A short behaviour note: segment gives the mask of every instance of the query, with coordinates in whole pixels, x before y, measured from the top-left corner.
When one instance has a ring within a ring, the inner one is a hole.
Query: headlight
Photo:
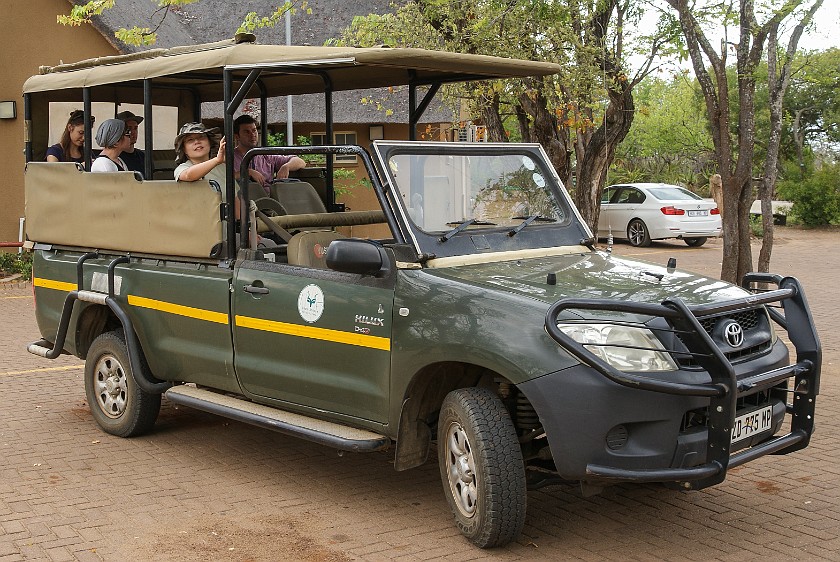
[[[646,328],[608,324],[558,323],[557,327],[564,333],[585,347],[592,353],[616,369],[623,371],[640,372],[677,370],[677,365],[654,334]]]

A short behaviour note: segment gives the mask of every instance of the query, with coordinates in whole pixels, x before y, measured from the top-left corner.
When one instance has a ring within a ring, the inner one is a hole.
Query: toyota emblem
[[[742,346],[744,339],[744,335],[742,327],[737,322],[733,321],[725,325],[724,332],[727,343],[731,346],[736,348]]]

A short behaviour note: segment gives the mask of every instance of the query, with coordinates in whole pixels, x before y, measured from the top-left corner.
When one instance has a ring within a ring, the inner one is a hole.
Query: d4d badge
[[[310,284],[303,288],[299,294],[298,303],[298,310],[301,318],[307,322],[312,323],[316,322],[321,316],[324,310],[324,296],[320,287],[314,284]]]

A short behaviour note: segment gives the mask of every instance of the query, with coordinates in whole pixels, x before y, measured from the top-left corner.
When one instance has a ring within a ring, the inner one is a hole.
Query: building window
[[[334,133],[334,145],[357,145],[357,133],[346,131],[344,132],[338,132]],[[314,132],[310,134],[311,146],[322,146],[326,144],[326,134],[322,132]],[[340,164],[357,164],[357,155],[336,155],[333,162]]]

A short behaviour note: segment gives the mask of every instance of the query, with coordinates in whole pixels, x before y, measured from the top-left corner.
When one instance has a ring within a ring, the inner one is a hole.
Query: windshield
[[[470,220],[469,228],[504,227],[516,227],[529,217],[535,217],[534,224],[566,221],[566,214],[557,201],[544,172],[531,156],[522,154],[414,154],[396,153],[389,156],[388,165],[412,222],[425,232],[451,231],[455,227]]]
[[[674,186],[672,187],[665,187],[649,188],[648,191],[655,197],[660,200],[701,200],[703,198],[683,188]]]

